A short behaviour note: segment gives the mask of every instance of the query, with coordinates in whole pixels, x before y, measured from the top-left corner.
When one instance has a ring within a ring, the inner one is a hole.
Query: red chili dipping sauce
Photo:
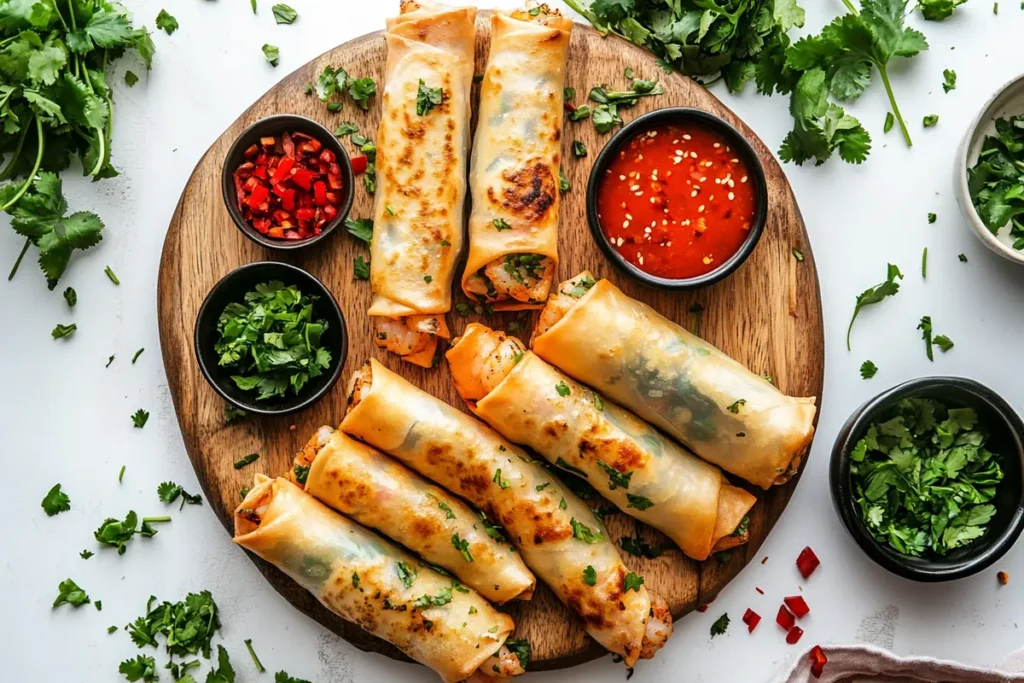
[[[638,134],[623,145],[598,185],[597,207],[600,225],[613,248],[628,261],[650,275],[670,279],[686,279],[711,272],[737,252],[748,236],[757,208],[754,187],[745,164],[723,136],[700,124],[684,125],[657,125]]]

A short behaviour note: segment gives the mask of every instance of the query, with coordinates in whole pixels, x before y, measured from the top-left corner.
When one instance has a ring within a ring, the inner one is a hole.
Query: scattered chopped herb
[[[106,362],[105,368],[107,368],[111,365],[115,358],[115,355],[111,355],[108,359],[107,364]]]
[[[79,587],[73,580],[69,578],[59,583],[59,593],[52,606],[55,608],[63,604],[69,604],[76,608],[89,603],[90,599],[85,590]]]
[[[126,469],[126,465],[122,465],[122,466],[119,472],[118,479],[119,483],[122,483],[124,474],[125,474]]]
[[[252,646],[252,639],[247,639],[243,641],[249,653],[258,672],[261,673],[265,672],[265,669],[255,652]]]
[[[150,413],[140,408],[131,416],[131,419],[135,428],[143,428],[149,419]]]
[[[469,550],[469,542],[465,539],[461,539],[458,533],[452,535],[451,540],[453,545],[462,555],[463,559],[467,562],[473,562],[474,559]]]
[[[73,287],[68,287],[63,291],[63,296],[68,306],[72,308],[77,304],[77,294]]]
[[[639,591],[639,588],[644,585],[644,578],[634,572],[630,572],[625,576],[623,592],[627,592],[631,590],[635,591]]]
[[[883,127],[883,133],[889,133],[894,126],[895,120],[892,112],[887,112]]]
[[[155,22],[157,29],[164,30],[170,37],[179,27],[178,20],[163,9],[161,9],[156,18]]]
[[[133,659],[129,659],[120,663],[118,672],[124,675],[127,680],[131,682],[140,681],[147,683],[158,681],[158,674],[156,671],[156,663],[152,656],[138,655]]]
[[[562,497],[559,502],[559,507],[562,511],[567,509],[567,504],[564,498],[565,497]]]
[[[570,387],[563,381],[558,382],[555,386],[556,391],[560,397],[566,397],[570,395],[571,391]]]
[[[520,666],[525,670],[529,669],[528,668],[531,657],[531,647],[528,639],[512,638],[507,638],[504,644],[507,649],[519,660]]]
[[[272,11],[276,24],[292,24],[298,17],[297,11],[285,4],[280,3],[272,6]]]
[[[804,254],[799,250],[795,248],[792,249],[792,254],[798,262],[804,262],[805,258]]]
[[[132,358],[131,363],[135,364],[137,360],[145,350],[144,348],[139,348],[135,353]]]
[[[876,304],[888,297],[896,294],[899,290],[899,283],[894,280],[898,278],[902,280],[903,276],[898,267],[892,264],[887,265],[887,278],[885,282],[867,289],[856,297],[855,309],[847,330],[847,348],[851,351],[850,337],[853,325],[859,313],[864,306]]]
[[[81,558],[86,560],[94,556],[93,552],[87,549],[83,549],[80,553]]]
[[[959,5],[964,4],[968,0],[919,0],[919,5],[923,18],[930,21],[941,21],[952,15],[954,11]]]
[[[69,325],[57,324],[51,333],[52,338],[57,339],[68,338],[72,336],[77,329],[77,324],[73,323]]]
[[[928,250],[926,246],[922,251],[921,270],[922,278],[927,278],[927,262]]]
[[[585,145],[582,141],[574,140],[572,144],[572,150],[574,157],[579,158],[586,157],[588,153]]]
[[[345,221],[346,230],[352,235],[368,244],[372,241],[374,223],[372,219],[366,218],[357,219],[347,218]]]
[[[256,453],[251,453],[241,458],[234,463],[234,469],[238,470],[256,461],[260,456]]]
[[[570,181],[566,176],[563,169],[560,166],[559,171],[559,189],[562,194],[572,191],[572,185]]]
[[[627,494],[627,500],[628,502],[627,507],[636,509],[640,511],[647,510],[655,504],[651,500],[643,496],[631,494]]]
[[[728,406],[727,409],[730,413],[738,414],[741,406],[745,405],[747,403],[746,399],[741,398],[737,400]]]
[[[947,93],[956,88],[957,76],[956,72],[954,70],[944,69],[943,74],[943,90]]]
[[[937,215],[936,213],[930,212],[927,216],[927,220],[929,224],[934,224],[937,220]]]
[[[501,218],[496,218],[491,221],[496,230],[499,231],[510,230],[511,226],[508,222]]]
[[[358,133],[358,127],[353,122],[345,121],[338,126],[334,132],[335,136],[340,138],[354,133]]]
[[[70,499],[61,489],[61,484],[59,483],[51,488],[42,500],[41,505],[46,514],[51,517],[63,512],[70,510]]]
[[[922,124],[923,122],[923,127],[928,128],[933,127],[937,124],[939,120],[939,116],[934,114],[930,114],[923,117]]]
[[[504,489],[509,488],[511,484],[508,480],[502,480],[501,468],[497,468],[493,477],[492,480],[494,483],[498,484],[499,488]]]
[[[633,472],[624,473],[598,459],[597,463],[600,468],[608,474],[609,478],[609,490],[614,490],[618,488],[628,489]]]
[[[416,109],[417,115],[424,116],[436,107],[441,105],[444,99],[443,89],[440,87],[434,88],[428,87],[423,79],[419,79],[417,95]]]
[[[273,67],[278,66],[280,54],[279,47],[265,43],[261,48],[267,62]]]
[[[416,570],[403,561],[398,561],[396,564],[396,572],[407,588],[411,587],[416,578],[417,572]]]
[[[953,348],[954,344],[947,336],[943,335],[936,335],[933,340],[934,345],[939,346],[940,350],[944,353],[948,351]]]
[[[129,511],[124,521],[120,521],[114,518],[107,518],[94,533],[95,539],[101,544],[117,548],[119,554],[125,554],[126,546],[136,532],[136,527],[138,520],[135,511]]]
[[[368,280],[370,276],[369,264],[364,260],[362,256],[356,256],[353,262],[354,276],[354,280]]]
[[[729,616],[726,612],[714,622],[710,628],[710,633],[712,638],[716,636],[725,634],[730,622]]]
[[[900,401],[871,424],[864,436],[852,449],[850,476],[861,518],[874,538],[903,554],[921,556],[927,552],[943,555],[982,536],[996,509],[991,503],[1004,476],[1000,466],[1001,456],[984,447],[989,436],[972,408],[953,408],[933,399],[908,398]]]
[[[198,505],[202,504],[202,498],[199,494],[194,495],[187,492],[179,485],[173,482],[168,481],[160,484],[157,489],[159,499],[166,504],[170,504],[177,500],[179,496],[182,498],[180,509],[186,504]]]
[[[877,366],[870,360],[865,360],[860,367],[860,374],[863,379],[869,379],[874,377],[878,370]]]
[[[583,571],[583,582],[587,585],[592,586],[596,585],[596,570],[592,565],[588,565]]]
[[[569,120],[573,122],[578,122],[589,118],[591,114],[591,109],[589,105],[584,104],[573,109],[569,114]]]
[[[573,537],[588,544],[593,544],[601,542],[603,538],[602,534],[598,531],[596,533],[584,524],[573,518],[570,521],[570,525],[573,531]]]
[[[958,255],[958,260],[963,263],[967,263],[968,259],[966,255],[962,253]]]
[[[130,88],[134,86],[138,82],[139,78],[134,72],[130,70],[126,70],[124,77],[124,81],[126,85]]]

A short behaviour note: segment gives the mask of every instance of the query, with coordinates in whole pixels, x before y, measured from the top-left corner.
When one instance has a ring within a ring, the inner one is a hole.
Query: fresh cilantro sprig
[[[85,590],[79,587],[73,580],[69,578],[60,583],[58,589],[58,595],[53,603],[53,607],[55,608],[63,604],[69,604],[76,608],[89,603],[91,601]]]
[[[151,596],[145,615],[138,618],[126,627],[133,642],[140,648],[147,646],[157,647],[157,637],[162,634],[166,639],[167,652],[173,656],[183,656],[202,654],[207,660],[210,656],[212,636],[220,627],[218,608],[209,591],[189,593],[183,601],[172,603],[165,601],[155,607],[150,607],[157,599]]]
[[[58,483],[52,487],[43,499],[41,505],[46,514],[51,517],[60,513],[71,510],[70,499],[61,489],[62,484]]]
[[[847,332],[847,349],[851,350],[850,337],[854,323],[863,307],[879,303],[887,297],[895,295],[899,290],[899,283],[895,280],[904,278],[898,267],[892,264],[888,264],[886,281],[868,289],[857,296],[855,307]]]
[[[852,450],[850,475],[860,516],[873,537],[903,554],[917,556],[932,553],[943,555],[982,536],[996,511],[991,502],[1004,475],[1000,465],[1001,456],[984,447],[989,436],[972,408],[954,408],[928,398],[909,398],[902,400],[874,421]]]
[[[157,489],[159,499],[166,504],[171,504],[180,497],[182,498],[180,509],[186,504],[198,505],[202,504],[202,496],[197,494],[195,495],[187,493],[180,485],[173,482],[168,481],[160,484]]]

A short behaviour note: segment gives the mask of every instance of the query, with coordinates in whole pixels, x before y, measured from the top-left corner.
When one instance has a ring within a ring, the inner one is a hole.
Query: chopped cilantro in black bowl
[[[1024,528],[1024,423],[1006,401],[977,381],[956,377],[927,377],[906,382],[880,394],[860,407],[847,421],[834,444],[830,468],[830,485],[835,508],[850,534],[871,559],[894,574],[918,581],[944,581],[970,576],[993,564],[1014,544]]]
[[[201,306],[195,326],[194,345],[201,372],[217,393],[230,403],[249,412],[264,415],[284,415],[303,409],[321,399],[338,379],[347,354],[347,332],[342,312],[328,289],[317,279],[302,269],[281,262],[259,262],[243,266],[229,273],[215,285]]]

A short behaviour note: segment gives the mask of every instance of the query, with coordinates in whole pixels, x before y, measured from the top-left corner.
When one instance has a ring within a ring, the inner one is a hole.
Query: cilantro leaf
[[[63,512],[70,510],[70,499],[61,489],[61,484],[59,483],[52,487],[43,499],[41,505],[46,514],[51,517]]]
[[[353,263],[354,280],[368,280],[370,276],[370,272],[369,263],[360,256],[356,256]]]
[[[149,419],[150,413],[140,408],[131,417],[132,421],[135,428],[143,428]]]
[[[872,378],[876,375],[878,368],[871,360],[865,360],[860,367],[860,373],[863,379],[868,379]]]
[[[573,532],[573,537],[588,544],[593,544],[601,542],[604,538],[600,531],[595,532],[583,523],[579,522],[573,517],[569,522]]]
[[[888,264],[886,281],[868,289],[857,296],[854,312],[847,330],[847,349],[851,350],[850,338],[853,325],[857,317],[864,306],[878,304],[887,297],[897,294],[899,290],[899,283],[894,280],[904,278],[898,267],[892,264]]]
[[[813,158],[817,166],[823,163],[837,150],[844,162],[861,163],[866,159],[871,146],[870,136],[857,119],[846,114],[842,108],[828,101],[828,81],[824,70],[817,68],[807,71],[800,77],[792,93],[790,110],[795,122],[794,128],[785,138],[779,150],[779,155],[782,160],[800,165]]]
[[[423,79],[419,79],[416,104],[416,114],[423,117],[436,107],[441,105],[444,99],[443,89],[440,87],[434,88],[428,87]]]
[[[123,555],[126,550],[127,544],[135,534],[138,517],[134,511],[129,511],[124,521],[120,521],[114,518],[107,518],[94,533],[95,539],[101,544],[117,548],[119,555]]]
[[[250,453],[236,461],[233,466],[236,470],[241,469],[254,462],[260,458],[259,454],[255,453]]]
[[[297,483],[302,486],[306,485],[311,466],[305,466],[296,464],[293,469],[294,476]]]
[[[945,93],[948,93],[956,88],[957,76],[956,71],[949,69],[944,69],[943,74],[943,89]]]
[[[161,9],[156,18],[155,23],[157,28],[166,32],[170,37],[179,27],[178,21],[164,9]]]
[[[358,133],[358,127],[353,122],[345,121],[338,126],[334,132],[335,136],[340,138],[352,134]]]
[[[276,24],[292,24],[298,17],[297,11],[285,4],[281,3],[272,6],[272,11]]]
[[[69,325],[57,324],[51,332],[51,336],[55,339],[59,339],[71,337],[77,329],[77,324],[73,323]]]
[[[218,663],[217,668],[212,670],[207,674],[206,683],[235,683],[236,677],[235,672],[230,662],[228,654],[223,645],[217,644]]]
[[[472,562],[475,560],[469,550],[469,542],[465,539],[461,539],[458,533],[454,533],[451,538],[452,545],[459,551],[466,562]]]
[[[345,221],[346,230],[355,237],[369,244],[371,244],[374,224],[373,219],[365,218],[357,219],[347,218]]]
[[[158,674],[156,671],[156,663],[152,656],[138,655],[133,659],[122,661],[117,671],[124,675],[129,682],[142,681],[146,683],[150,683],[158,680]]]
[[[639,591],[639,589],[644,583],[643,577],[633,572],[628,572],[624,579],[623,593],[627,592],[631,590],[635,591]]]
[[[921,10],[923,18],[930,21],[941,21],[951,16],[957,7],[968,1],[966,0],[919,0],[918,4]]]
[[[587,585],[592,586],[596,585],[596,571],[592,565],[588,565],[583,571],[583,582]]]
[[[349,95],[359,108],[365,111],[369,111],[369,99],[376,95],[377,89],[376,83],[372,78],[366,77],[353,79],[349,82]]]
[[[725,613],[714,622],[710,628],[710,633],[712,638],[716,636],[725,634],[730,623],[729,615]]]
[[[85,590],[79,587],[71,578],[62,581],[59,585],[59,593],[52,606],[55,608],[63,604],[69,604],[76,608],[89,603],[91,601]]]
[[[265,43],[261,49],[267,62],[273,67],[278,66],[280,54],[279,47]]]

